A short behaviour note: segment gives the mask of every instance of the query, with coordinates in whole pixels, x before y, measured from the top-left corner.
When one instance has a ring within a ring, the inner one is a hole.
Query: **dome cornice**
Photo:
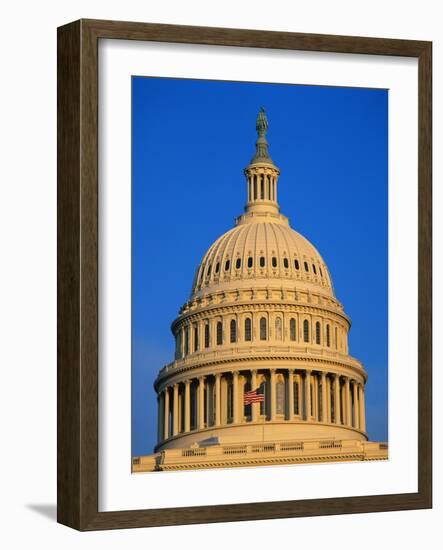
[[[290,352],[283,350],[277,350],[273,353],[264,351],[252,346],[254,355],[248,355],[244,352],[243,356],[238,354],[225,357],[207,357],[211,352],[203,353],[198,357],[190,357],[172,362],[161,369],[154,383],[154,388],[158,393],[173,381],[177,383],[189,379],[191,372],[193,378],[211,375],[221,372],[231,372],[235,370],[246,370],[263,369],[265,363],[267,369],[274,370],[291,368],[297,371],[315,371],[344,376],[352,375],[357,381],[364,383],[367,378],[367,374],[361,363],[351,356],[337,353],[337,357],[329,357],[319,354]],[[227,370],[226,365],[231,365]]]

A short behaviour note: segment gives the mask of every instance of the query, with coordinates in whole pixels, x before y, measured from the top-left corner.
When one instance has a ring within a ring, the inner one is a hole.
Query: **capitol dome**
[[[174,360],[160,370],[154,385],[158,400],[158,440],[155,451],[156,469],[190,467],[221,466],[241,455],[244,465],[260,463],[259,453],[271,453],[272,463],[288,460],[295,461],[308,453],[312,460],[331,459],[331,452],[347,460],[358,460],[369,455],[365,419],[364,393],[367,374],[362,364],[348,353],[349,318],[335,296],[328,268],[316,248],[304,237],[290,227],[277,202],[277,188],[280,172],[270,156],[266,136],[268,125],[265,113],[261,109],[256,124],[258,136],[255,155],[245,169],[247,199],[244,213],[236,219],[235,227],[217,239],[204,255],[195,275],[190,296],[180,309],[171,327],[176,343]],[[387,453],[377,447],[376,454]]]
[[[201,297],[208,293],[233,287],[242,288],[259,287],[265,282],[270,286],[293,289],[294,285],[322,293],[328,296],[333,296],[332,284],[327,267],[319,253],[309,241],[290,227],[287,219],[281,215],[277,216],[268,213],[263,216],[244,215],[239,218],[235,227],[217,239],[205,254],[196,274],[192,290],[192,297]]]

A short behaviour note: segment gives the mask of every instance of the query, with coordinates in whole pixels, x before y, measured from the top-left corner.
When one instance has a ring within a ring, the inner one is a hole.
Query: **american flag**
[[[249,405],[253,403],[262,402],[264,402],[265,397],[263,392],[263,388],[257,388],[257,389],[244,392],[244,405]]]

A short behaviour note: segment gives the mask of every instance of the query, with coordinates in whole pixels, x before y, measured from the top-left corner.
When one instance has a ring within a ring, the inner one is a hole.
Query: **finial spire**
[[[256,129],[258,136],[256,143],[256,152],[254,156],[251,161],[251,164],[262,162],[267,162],[271,163],[273,162],[269,154],[268,147],[268,143],[266,138],[266,134],[268,129],[268,122],[265,110],[263,107],[261,107],[256,120]]]
[[[266,136],[268,128],[268,122],[264,108],[261,107],[256,120],[256,128],[258,136],[256,143],[256,152],[250,163],[244,170],[247,182],[247,203],[245,207],[246,213],[238,223],[245,223],[245,220],[259,220],[261,216],[267,216],[271,214],[275,216],[280,216],[277,198],[277,182],[280,172],[277,166],[275,166],[269,154]]]

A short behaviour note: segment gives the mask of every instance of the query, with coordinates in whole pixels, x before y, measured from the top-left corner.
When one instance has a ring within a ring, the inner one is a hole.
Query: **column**
[[[215,425],[218,426],[221,424],[221,373],[217,373],[215,376]]]
[[[164,391],[164,420],[163,424],[164,428],[163,438],[164,440],[168,439],[169,435],[169,391],[167,387],[166,387]]]
[[[322,410],[322,416],[321,420],[323,423],[328,422],[327,398],[328,393],[328,391],[326,379],[326,375],[323,371],[321,374],[321,388]]]
[[[288,369],[288,408],[288,420],[292,422],[294,415],[294,376],[293,371],[292,369]]]
[[[233,423],[235,424],[239,422],[239,397],[238,378],[239,374],[237,370],[232,373],[233,379]]]
[[[258,408],[260,404],[258,403],[252,403],[251,406],[251,418],[252,422],[253,422],[257,421],[258,417],[258,413],[259,409]],[[251,373],[251,390],[257,389],[257,374],[256,370],[252,370]]]
[[[275,377],[276,379],[276,374],[275,370],[271,370],[270,373],[270,381],[271,401],[270,416],[270,420],[273,421],[275,420],[276,412],[276,382]]]
[[[174,384],[173,387],[173,407],[172,428],[172,434],[173,436],[177,435],[178,431],[178,384]]]
[[[365,405],[364,386],[359,384],[359,429],[364,432],[366,432],[365,410]]]
[[[331,401],[330,390],[331,392],[330,381],[329,376],[326,375],[325,381],[326,385],[326,422],[329,423],[331,422]]]
[[[201,377],[197,380],[199,381],[198,390],[198,429],[203,429],[204,427],[204,395],[205,381],[205,377]]]
[[[319,420],[319,413],[318,392],[318,379],[317,374],[315,374],[312,379],[313,397],[313,412],[314,420],[317,421]]]
[[[351,404],[350,384],[350,380],[347,376],[345,379],[345,406],[346,412],[345,417],[346,425],[348,426],[352,426]]]
[[[310,387],[311,383],[310,381],[311,375],[309,370],[306,370],[305,375],[305,420],[309,422],[311,415],[311,391]]]
[[[303,417],[303,405],[302,388],[303,384],[302,375],[298,374],[297,376],[298,384],[298,414],[301,420]]]
[[[185,354],[184,353],[184,329],[185,328],[181,327],[180,332],[180,358],[183,358]]]
[[[353,391],[354,411],[354,427],[359,430],[359,411],[358,394],[358,390],[356,381],[354,379],[353,384]]]
[[[190,399],[190,389],[191,381],[186,379],[185,384],[185,394],[184,399],[185,397],[184,414],[185,415],[184,422],[184,431],[189,433],[190,429],[190,414],[191,410]]]
[[[157,399],[157,440],[158,444],[161,441],[163,432],[162,419],[162,412],[163,408],[162,405],[161,394],[158,394]]]
[[[335,424],[340,424],[341,422],[341,415],[340,392],[340,384],[339,375],[335,373],[334,378],[334,408],[335,420]]]

